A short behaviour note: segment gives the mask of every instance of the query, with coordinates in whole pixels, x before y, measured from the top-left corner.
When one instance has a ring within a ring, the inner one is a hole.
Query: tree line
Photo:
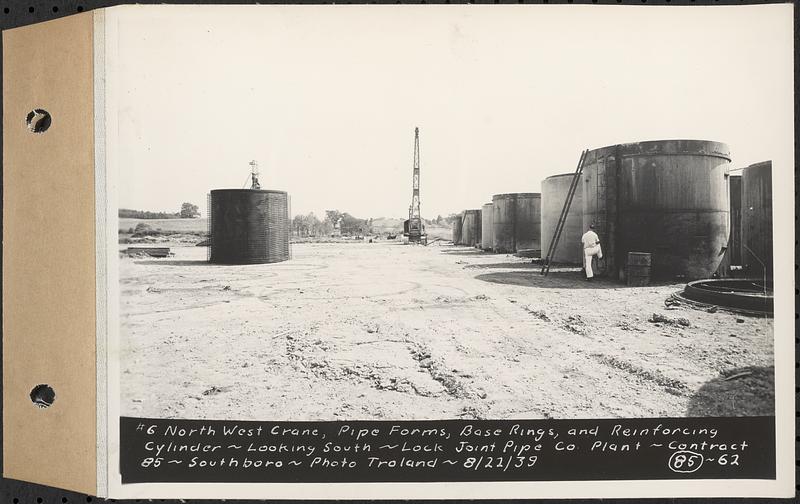
[[[198,206],[188,202],[184,202],[181,207],[180,211],[174,213],[164,212],[156,212],[119,208],[118,217],[123,218],[148,219],[167,219],[190,218],[195,218],[200,216],[199,208]]]
[[[312,212],[306,215],[295,215],[292,220],[292,233],[298,237],[311,237],[328,236],[336,234],[349,235],[367,235],[375,233],[372,218],[366,219],[359,218],[338,210],[326,210],[325,218],[320,218]],[[453,213],[447,216],[438,215],[435,219],[423,219],[426,225],[450,226],[458,214]]]
[[[325,218],[321,219],[312,212],[306,215],[296,215],[292,220],[292,226],[293,232],[297,237],[327,236],[335,234],[350,235],[365,235],[373,233],[373,219],[361,219],[353,216],[346,212],[341,212],[338,210],[326,210]]]

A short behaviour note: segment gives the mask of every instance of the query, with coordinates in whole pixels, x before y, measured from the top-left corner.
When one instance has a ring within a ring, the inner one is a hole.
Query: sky
[[[359,217],[407,217],[411,196],[414,127],[420,127],[421,213],[426,219],[479,207],[497,193],[538,192],[545,177],[574,171],[582,149],[638,141],[681,138],[719,141],[730,145],[735,168],[772,158],[774,171],[793,172],[792,5],[675,7],[568,6],[171,6],[113,7],[114,42],[108,54],[107,85],[115,87],[107,106],[116,108],[120,207],[156,211],[178,211],[183,201],[197,203],[205,215],[206,195],[211,189],[245,187],[252,159],[260,164],[262,188],[289,191],[292,214],[338,209]]]

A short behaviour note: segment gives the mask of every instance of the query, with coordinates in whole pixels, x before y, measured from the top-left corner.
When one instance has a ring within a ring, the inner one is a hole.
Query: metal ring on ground
[[[708,279],[694,281],[687,284],[680,296],[693,301],[729,308],[760,313],[773,313],[773,288],[771,280],[766,282],[760,279]]]

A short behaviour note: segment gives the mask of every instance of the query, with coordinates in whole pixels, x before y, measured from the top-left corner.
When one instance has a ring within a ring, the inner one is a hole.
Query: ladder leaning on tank
[[[568,215],[571,204],[580,181],[585,159],[588,153],[588,149],[582,151],[575,173],[570,185],[560,216],[558,220],[544,260],[541,269],[541,274],[545,276],[549,273],[551,261],[554,255]]]

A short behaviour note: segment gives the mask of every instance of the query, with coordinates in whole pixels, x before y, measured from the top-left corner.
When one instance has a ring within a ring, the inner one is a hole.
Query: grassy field
[[[452,227],[438,226],[426,225],[426,232],[428,236],[428,240],[430,241],[436,238],[447,240],[452,240]]]
[[[159,229],[166,232],[195,233],[199,232],[203,233],[207,232],[207,218],[181,219],[149,219],[119,218],[119,231],[126,233],[133,229],[140,223],[145,223],[155,230]]]

